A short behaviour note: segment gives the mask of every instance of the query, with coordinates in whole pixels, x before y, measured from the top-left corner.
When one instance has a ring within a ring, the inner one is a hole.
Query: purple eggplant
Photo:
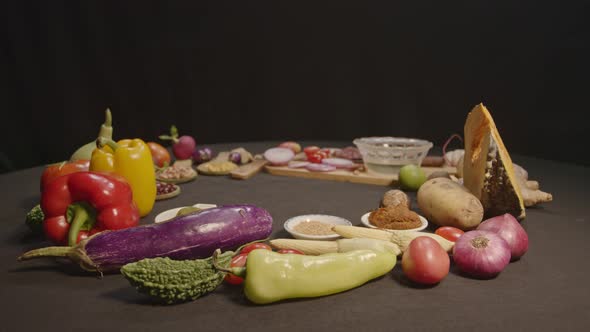
[[[165,223],[152,224],[114,231],[104,231],[82,241],[73,247],[51,247],[36,249],[28,252],[19,257],[19,261],[43,257],[66,257],[79,264],[84,270],[101,272],[117,270],[123,265],[147,258],[166,257],[177,260],[196,259],[210,257],[216,249],[227,250],[232,250],[244,244],[269,237],[272,230],[272,218],[267,210],[251,205],[232,205],[209,209],[196,213],[179,216]]]

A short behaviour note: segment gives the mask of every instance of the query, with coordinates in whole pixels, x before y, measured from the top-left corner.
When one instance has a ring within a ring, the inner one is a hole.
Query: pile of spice
[[[175,165],[168,167],[158,173],[158,178],[164,180],[174,180],[191,178],[195,176],[197,172],[193,168],[189,166],[184,166]]]
[[[334,225],[332,224],[323,223],[318,221],[305,221],[299,223],[293,228],[296,232],[308,235],[332,235],[336,234],[331,230]]]
[[[422,223],[418,215],[414,212],[410,210],[403,204],[399,204],[395,206],[389,206],[382,208],[380,208],[370,213],[369,218],[370,223],[379,228],[382,228],[396,230],[406,230],[420,227]]]

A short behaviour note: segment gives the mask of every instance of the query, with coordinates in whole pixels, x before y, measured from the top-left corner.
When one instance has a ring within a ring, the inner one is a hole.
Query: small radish
[[[181,160],[190,159],[192,156],[196,146],[196,143],[193,137],[185,135],[178,137],[178,131],[176,127],[172,124],[170,131],[170,135],[161,135],[158,137],[162,140],[169,140],[174,143],[172,147],[173,152],[176,159]]]

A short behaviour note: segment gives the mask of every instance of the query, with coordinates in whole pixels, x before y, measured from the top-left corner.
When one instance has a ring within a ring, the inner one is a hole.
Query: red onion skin
[[[511,257],[509,244],[500,236],[492,232],[487,231],[474,230],[465,233],[456,241],[453,250],[453,259],[455,264],[461,271],[470,276],[484,279],[496,277],[509,263]],[[477,239],[485,239],[488,241],[478,249],[473,245],[477,243]]]
[[[499,235],[508,243],[511,251],[511,261],[517,260],[527,252],[529,244],[527,233],[517,220],[510,214],[504,214],[504,215],[493,217],[482,222],[477,228],[477,230],[481,230],[490,231]]]

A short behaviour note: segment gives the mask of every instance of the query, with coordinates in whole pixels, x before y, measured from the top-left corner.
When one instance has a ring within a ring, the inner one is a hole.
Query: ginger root
[[[537,181],[533,181],[528,179],[528,173],[525,169],[518,165],[514,164],[514,169],[517,181],[520,188],[524,203],[526,207],[530,207],[540,203],[551,202],[552,200],[552,194],[539,190],[540,186]]]

